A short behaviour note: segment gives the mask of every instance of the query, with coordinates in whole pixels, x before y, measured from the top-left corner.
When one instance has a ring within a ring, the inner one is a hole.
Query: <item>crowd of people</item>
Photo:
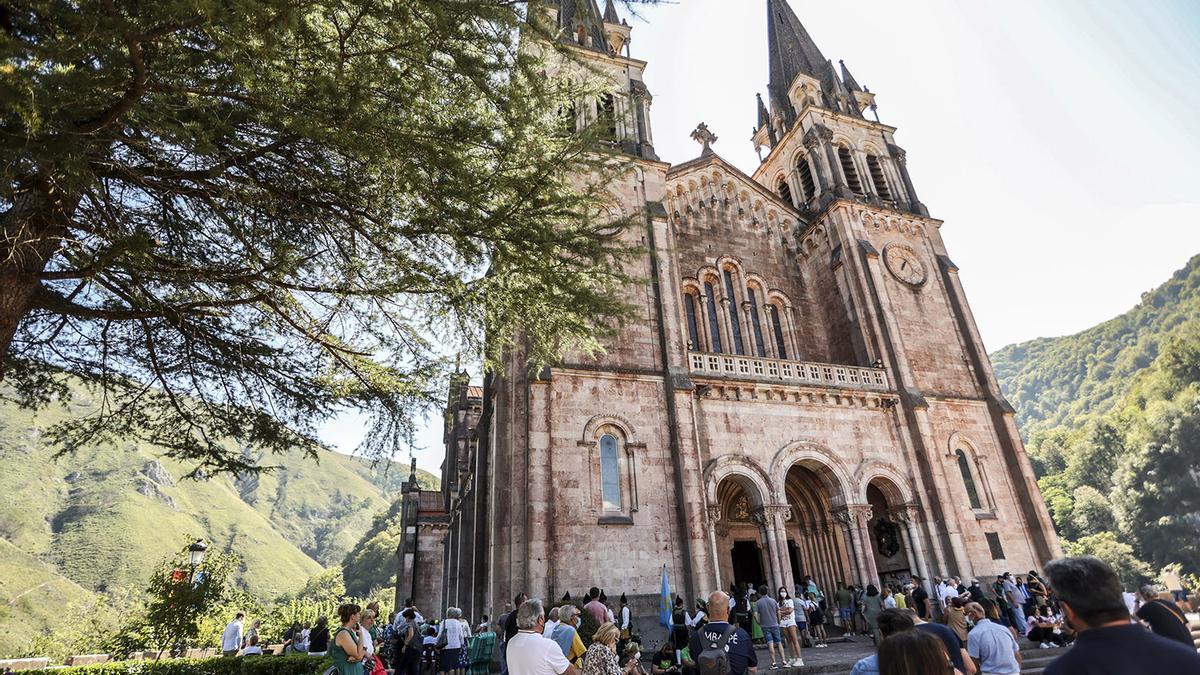
[[[806,576],[794,588],[738,585],[696,601],[692,609],[677,595],[670,610],[666,638],[645,660],[625,594],[614,606],[600,588],[594,588],[578,603],[565,596],[559,606],[547,608],[542,601],[518,594],[510,610],[491,623],[486,616],[473,628],[457,607],[446,608],[442,621],[426,620],[411,602],[378,624],[379,606],[341,605],[333,633],[323,617],[312,625],[296,623],[284,634],[284,651],[331,656],[339,675],[480,675],[490,672],[497,646],[501,675],[750,675],[761,668],[755,644],[765,645],[772,669],[803,667],[803,649],[828,646],[827,624],[834,625],[846,636],[868,636],[876,651],[853,665],[850,675],[1015,675],[1021,671],[1021,646],[1070,649],[1044,669],[1047,675],[1080,674],[1200,673],[1200,663],[1184,610],[1176,603],[1187,594],[1144,585],[1135,593],[1125,592],[1112,568],[1095,557],[1057,559],[1047,565],[1044,574],[1002,574],[986,585],[952,576],[934,579],[929,592],[919,578],[893,584],[840,584],[829,599],[812,579]],[[226,629],[221,646],[226,656],[260,654],[257,620],[245,628],[245,617],[239,613]],[[595,630],[585,636],[582,631],[586,616]]]
[[[1138,675],[1142,673],[1200,673],[1200,659],[1192,639],[1184,611],[1151,586],[1144,586],[1132,601],[1110,566],[1093,556],[1054,560],[1046,566],[1044,581],[1035,571],[1023,576],[999,575],[987,594],[976,578],[966,585],[956,577],[936,580],[934,598],[923,592],[906,598],[913,606],[883,608],[875,615],[868,606],[863,613],[877,645],[877,652],[855,663],[851,675],[912,675],[928,673],[1000,675],[1016,675],[1021,672],[1021,638],[1042,648],[1075,646],[1044,668],[1045,675],[1084,674]]]
[[[448,607],[443,620],[426,621],[409,600],[406,607],[389,615],[386,622],[379,622],[379,603],[371,603],[365,608],[353,603],[341,604],[337,610],[338,625],[331,631],[328,618],[323,616],[311,623],[294,622],[283,634],[280,652],[284,654],[298,653],[316,657],[332,657],[338,675],[389,675],[395,673],[406,675],[465,675],[469,670],[477,674],[487,672],[494,652],[495,634],[491,632],[486,616],[474,631],[457,607]],[[239,612],[223,631],[221,650],[224,656],[256,656],[264,653],[259,641],[257,619],[246,629],[244,613]],[[472,654],[477,652],[476,663],[471,663]]]

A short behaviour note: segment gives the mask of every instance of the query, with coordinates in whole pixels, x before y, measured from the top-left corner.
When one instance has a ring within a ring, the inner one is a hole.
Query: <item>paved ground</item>
[[[782,669],[775,671],[770,670],[770,654],[765,646],[756,647],[759,663],[759,673],[765,675],[776,673],[780,675],[819,675],[847,674],[857,660],[874,653],[874,646],[870,639],[858,636],[847,638],[838,638],[827,647],[803,649],[804,667],[800,668]],[[1041,650],[1026,641],[1022,641],[1023,675],[1039,675],[1046,666],[1066,650],[1056,649]]]
[[[870,639],[862,636],[851,637],[831,637],[829,646],[824,648],[806,648],[802,650],[805,664],[803,668],[782,669],[775,671],[770,670],[770,653],[765,645],[756,645],[760,674],[765,675],[776,673],[780,675],[831,675],[835,673],[846,674],[857,660],[874,653],[874,645]],[[1023,675],[1039,675],[1049,663],[1066,651],[1066,649],[1054,649],[1042,650],[1025,640],[1021,640],[1023,671]],[[1188,613],[1188,618],[1193,625],[1200,624],[1200,614]]]
[[[770,671],[770,654],[766,646],[756,646],[760,673],[769,673],[773,672],[786,673],[835,672],[848,672],[856,661],[875,652],[873,642],[868,638],[856,636],[849,638],[834,638],[826,648],[806,648],[801,651],[806,666],[801,669],[782,669],[778,671]],[[835,669],[844,666],[842,670]]]

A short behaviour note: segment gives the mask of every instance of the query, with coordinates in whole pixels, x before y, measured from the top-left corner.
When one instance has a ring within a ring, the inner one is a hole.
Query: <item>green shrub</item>
[[[123,661],[92,665],[56,669],[55,675],[319,675],[332,664],[332,659],[311,657],[304,655],[289,655],[285,656],[219,657],[200,659],[164,659],[157,661]]]

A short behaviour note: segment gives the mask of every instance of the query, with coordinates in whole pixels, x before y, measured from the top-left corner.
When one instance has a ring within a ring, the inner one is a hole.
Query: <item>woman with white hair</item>
[[[438,643],[442,648],[440,660],[439,672],[451,675],[463,675],[466,667],[462,663],[466,649],[467,632],[468,628],[462,620],[462,611],[454,606],[446,609],[446,617],[439,627]]]

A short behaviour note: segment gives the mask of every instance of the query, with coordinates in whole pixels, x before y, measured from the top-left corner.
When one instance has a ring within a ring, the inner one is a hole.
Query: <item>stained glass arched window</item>
[[[979,492],[970,466],[970,462],[964,450],[958,449],[956,453],[959,470],[967,492],[970,505],[973,509],[978,509],[982,508]]]
[[[621,507],[621,492],[618,441],[616,437],[611,434],[606,434],[601,437],[600,442],[601,485],[604,511],[619,511]]]

